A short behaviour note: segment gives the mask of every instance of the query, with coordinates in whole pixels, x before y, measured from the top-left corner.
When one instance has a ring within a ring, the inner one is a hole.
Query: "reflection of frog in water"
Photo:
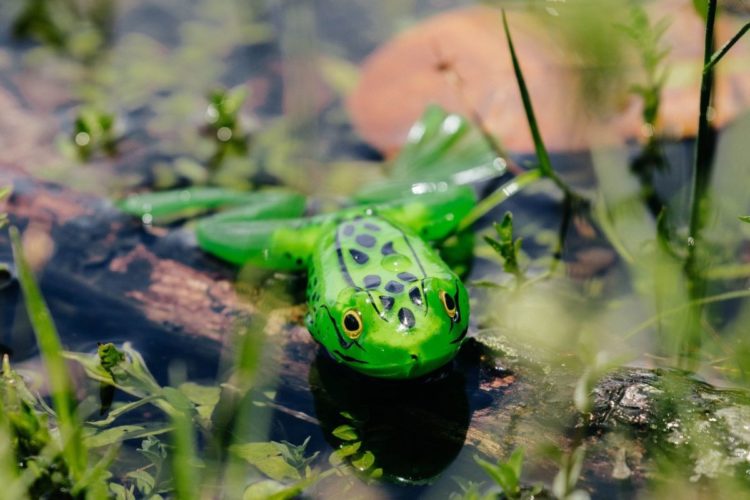
[[[393,381],[369,378],[349,372],[332,361],[328,356],[320,354],[311,369],[309,378],[317,415],[326,438],[335,449],[343,450],[354,443],[357,453],[347,458],[356,467],[359,458],[370,452],[375,462],[365,474],[381,468],[385,478],[399,483],[418,484],[428,483],[450,465],[462,449],[470,421],[470,409],[467,394],[467,383],[476,381],[476,377],[455,369],[450,365],[435,373],[432,380],[406,381]],[[335,432],[342,425],[352,429],[349,435]]]
[[[420,377],[446,364],[456,355],[468,332],[469,298],[463,283],[433,247],[453,237],[459,253],[471,255],[471,239],[455,238],[460,223],[476,204],[474,190],[461,184],[501,174],[505,166],[462,118],[432,107],[410,133],[410,142],[395,163],[390,181],[360,192],[353,199],[358,205],[333,213],[298,219],[305,210],[304,199],[295,194],[279,192],[241,194],[207,190],[179,192],[171,202],[179,204],[181,195],[191,208],[214,208],[218,205],[247,203],[247,207],[201,220],[197,227],[198,242],[204,250],[231,262],[277,270],[308,271],[307,297],[309,309],[306,323],[314,339],[337,361],[373,377],[404,379]],[[127,211],[151,217],[159,214],[154,199],[142,196],[127,200],[122,206]]]

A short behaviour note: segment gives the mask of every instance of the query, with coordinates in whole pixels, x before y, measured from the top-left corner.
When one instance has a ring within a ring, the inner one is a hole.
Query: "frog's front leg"
[[[119,208],[125,212],[153,222],[169,222],[177,219],[190,217],[216,210],[231,209],[216,216],[217,220],[248,220],[292,218],[302,216],[305,210],[306,200],[303,195],[285,190],[272,190],[245,192],[221,188],[207,187],[179,189],[150,193],[132,195],[118,203]]]

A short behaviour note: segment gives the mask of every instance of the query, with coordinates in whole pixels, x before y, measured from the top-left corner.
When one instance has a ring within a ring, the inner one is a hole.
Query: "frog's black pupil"
[[[450,295],[446,293],[444,296],[445,304],[447,308],[451,311],[455,309],[455,304],[454,300]]]
[[[358,330],[360,325],[358,319],[355,314],[350,313],[345,316],[344,320],[344,324],[345,328],[349,331],[354,331]]]

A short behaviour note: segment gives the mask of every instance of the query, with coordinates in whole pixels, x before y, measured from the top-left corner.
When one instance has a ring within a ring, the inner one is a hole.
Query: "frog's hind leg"
[[[223,219],[218,216],[199,221],[196,228],[198,243],[203,250],[225,260],[239,265],[248,264],[268,269],[291,271],[305,270],[316,242],[324,228],[326,220],[320,217],[304,218],[259,220]]]
[[[425,240],[436,242],[442,241],[456,233],[461,221],[477,203],[477,197],[472,188],[468,186],[442,186],[437,189],[420,194],[412,194],[400,200],[380,205],[375,205],[374,209],[380,214],[412,230]]]

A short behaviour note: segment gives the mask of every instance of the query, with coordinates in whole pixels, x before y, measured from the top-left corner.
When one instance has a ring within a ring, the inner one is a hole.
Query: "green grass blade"
[[[540,168],[545,176],[553,175],[553,172],[550,158],[541,136],[531,100],[517,56],[508,25],[505,11],[503,9],[502,13],[503,25],[511,57],[515,75],[519,88],[525,112],[532,136]]]
[[[171,413],[171,419],[173,427],[172,436],[172,442],[173,448],[171,456],[171,466],[174,489],[174,499],[179,500],[193,500],[199,498],[199,482],[196,468],[197,456],[193,425],[188,413],[180,411],[176,411]]]
[[[728,42],[712,55],[708,62],[704,67],[703,72],[705,74],[713,69],[713,68],[739,40],[744,34],[750,30],[750,22],[746,23]]]
[[[557,174],[553,169],[550,157],[541,135],[534,112],[531,100],[517,56],[508,25],[505,11],[503,8],[502,13],[503,25],[511,57],[515,75],[521,96],[524,109],[532,136],[540,171],[543,176],[551,180],[564,193],[566,197],[573,199],[584,200],[582,196],[573,191]]]
[[[17,228],[11,226],[10,231],[11,242],[19,279],[29,317],[47,373],[54,408],[56,412],[62,440],[62,451],[74,479],[79,480],[85,471],[87,460],[87,451],[84,445],[81,433],[82,429],[75,408],[73,386],[70,374],[65,363],[62,346],[55,326],[29,265],[24,256],[19,233]]]

